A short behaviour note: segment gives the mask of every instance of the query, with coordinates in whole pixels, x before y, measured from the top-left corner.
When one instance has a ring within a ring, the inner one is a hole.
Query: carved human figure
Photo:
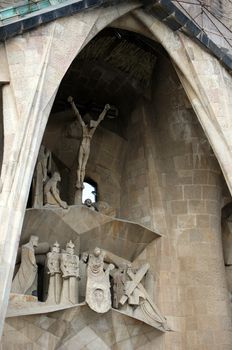
[[[63,282],[62,290],[61,295],[61,303],[70,303],[74,304],[78,303],[78,285],[77,281],[79,278],[79,258],[78,256],[74,254],[74,250],[75,246],[71,241],[66,244],[66,250],[62,253],[61,254],[61,261],[60,266],[62,274]]]
[[[50,179],[48,181],[44,188],[44,202],[45,206],[51,206],[61,207],[67,210],[68,206],[66,202],[61,200],[58,188],[57,187],[57,183],[62,180],[61,179],[60,175],[58,172],[54,172],[54,173]]]
[[[127,314],[132,315],[137,318],[145,321],[149,324],[154,325],[158,328],[162,330],[167,330],[168,328],[166,320],[161,314],[157,307],[148,293],[141,282],[150,267],[149,264],[144,264],[138,269],[131,268],[133,266],[128,266],[126,271],[127,275],[130,279],[125,282],[124,293],[119,302],[119,303]]]
[[[87,271],[86,297],[86,302],[90,308],[99,313],[104,313],[108,311],[111,307],[111,298],[110,287],[109,272],[114,268],[114,264],[109,264],[106,270],[104,272],[104,254],[100,248],[95,248],[93,254],[89,254],[89,257]]]
[[[80,257],[79,266],[80,275],[79,290],[79,301],[81,302],[85,300],[86,289],[87,277],[87,265],[89,256],[88,252],[82,252]]]
[[[97,120],[98,121],[91,120],[86,124],[83,120],[71,96],[69,96],[68,101],[70,103],[79,123],[80,123],[82,130],[82,138],[80,144],[78,155],[78,159],[77,180],[76,185],[77,189],[83,188],[83,181],[84,183],[86,165],[89,157],[91,140],[95,132],[97,127],[104,118],[106,116],[107,112],[110,108],[110,105],[108,104],[105,105],[104,109]]]
[[[35,170],[34,178],[33,205],[31,205],[35,208],[41,208],[43,205],[43,188],[46,181],[48,177],[48,173],[52,172],[51,171],[51,152],[46,148],[42,145],[41,146],[39,152]]]
[[[54,303],[58,304],[60,300],[61,291],[62,283],[61,273],[60,262],[60,246],[58,242],[57,243],[56,241],[52,247],[52,251],[47,253],[47,265],[49,277],[49,281],[48,296],[46,302],[50,304],[54,304]]]
[[[118,269],[117,268],[113,274],[113,307],[117,309],[119,308],[119,303],[121,299],[124,294],[126,279],[126,267],[122,266],[121,265]]]
[[[14,293],[32,295],[37,296],[37,272],[38,268],[36,263],[35,252],[35,247],[37,247],[39,238],[36,236],[32,235],[28,243],[22,246],[21,251],[21,263],[19,269],[14,278],[12,283],[11,292]]]

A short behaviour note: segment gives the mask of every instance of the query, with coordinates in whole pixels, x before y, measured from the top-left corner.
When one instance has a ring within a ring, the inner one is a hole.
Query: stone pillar
[[[153,113],[150,117],[158,158],[159,179],[164,205],[166,209],[167,231],[165,236],[160,239],[160,249],[155,248],[160,257],[160,269],[158,273],[158,288],[159,306],[175,332],[164,336],[165,350],[171,349],[186,350],[209,349],[214,350],[231,348],[232,344],[231,332],[232,328],[221,241],[221,190],[224,179],[217,161],[202,129],[181,85],[170,66],[164,60],[157,68],[153,99]],[[150,249],[146,254],[153,254]]]

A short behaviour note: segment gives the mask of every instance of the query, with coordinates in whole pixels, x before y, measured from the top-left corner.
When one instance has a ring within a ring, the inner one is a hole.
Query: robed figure
[[[22,246],[21,253],[21,263],[18,271],[13,280],[11,290],[12,293],[31,295],[37,296],[37,281],[38,273],[37,275],[38,268],[36,262],[35,251],[35,247],[37,247],[39,238],[32,235],[28,243]]]
[[[61,254],[61,263],[60,265],[62,273],[63,283],[61,295],[61,303],[70,303],[74,304],[78,303],[78,282],[77,282],[79,278],[79,258],[78,256],[74,254],[74,249],[75,247],[71,240],[70,242],[68,242],[66,246],[66,250],[62,253]]]

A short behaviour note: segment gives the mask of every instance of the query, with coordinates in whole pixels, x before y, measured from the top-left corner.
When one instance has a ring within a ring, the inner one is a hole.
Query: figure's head
[[[52,248],[52,252],[59,253],[60,253],[60,246],[58,242],[57,241],[53,244]]]
[[[69,254],[73,255],[74,254],[74,250],[75,246],[71,240],[69,240],[71,241],[66,244],[66,252]]]
[[[100,256],[101,252],[101,249],[97,247],[93,250],[95,251],[93,252],[95,257],[96,257]]]
[[[81,255],[81,260],[86,263],[88,260],[88,254],[89,256],[88,252],[83,252]]]
[[[122,264],[118,267],[118,271],[121,273],[124,273],[127,269],[127,265],[126,264]]]
[[[92,128],[96,128],[97,126],[97,122],[95,120],[91,120],[89,124],[89,127]]]
[[[30,238],[30,242],[32,243],[33,247],[37,247],[38,245],[39,237],[34,235],[31,235]]]
[[[90,114],[91,113],[86,113],[83,118],[83,120],[87,126],[88,125],[90,128],[90,124],[92,120],[92,118]]]
[[[53,177],[52,175],[53,180],[58,182],[61,181],[61,178],[59,173],[58,172],[54,172]]]

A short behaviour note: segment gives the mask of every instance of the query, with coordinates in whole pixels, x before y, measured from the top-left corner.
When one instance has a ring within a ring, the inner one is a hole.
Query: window
[[[97,199],[97,188],[96,184],[92,181],[90,180],[86,180],[84,183],[84,188],[82,192],[82,203],[83,203],[88,199],[89,199],[93,202],[91,203],[96,203]]]

